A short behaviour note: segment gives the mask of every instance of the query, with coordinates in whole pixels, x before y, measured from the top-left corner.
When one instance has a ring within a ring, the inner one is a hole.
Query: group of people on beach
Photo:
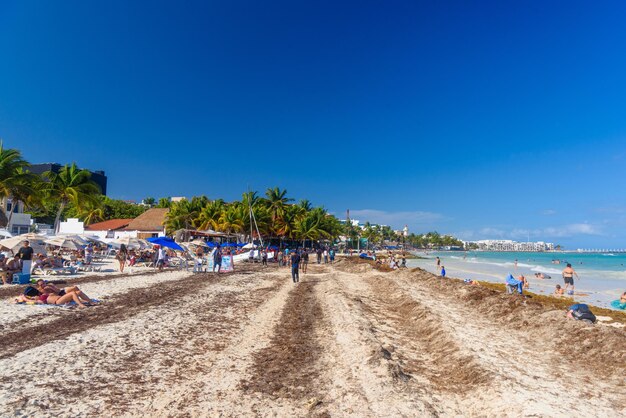
[[[0,254],[0,274],[3,284],[7,284],[11,282],[14,274],[21,273],[26,274],[30,274],[34,251],[27,239],[22,244],[22,246],[12,258],[8,259],[4,254]]]

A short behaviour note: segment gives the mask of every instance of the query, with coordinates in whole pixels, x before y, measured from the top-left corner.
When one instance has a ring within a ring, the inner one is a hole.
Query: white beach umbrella
[[[51,238],[44,241],[47,245],[60,247],[68,249],[77,250],[81,249],[84,245],[83,241],[73,237],[60,236],[56,236]]]
[[[80,238],[86,241],[88,242],[86,243],[103,244],[108,244],[97,236],[93,236],[82,234],[84,235],[79,235]]]
[[[63,235],[59,235],[56,237],[61,237],[75,241],[77,243],[79,243],[84,246],[89,244],[89,241],[80,235],[76,234],[61,234]]]
[[[110,242],[110,244],[116,247],[120,247],[123,243],[128,249],[144,249],[151,248],[153,245],[144,240],[132,237],[121,237]]]
[[[48,238],[46,236],[33,233],[24,234],[0,240],[0,246],[7,248],[11,250],[18,250],[22,245],[24,241],[29,241],[29,244],[37,251],[35,248],[40,247],[45,245],[44,240]]]

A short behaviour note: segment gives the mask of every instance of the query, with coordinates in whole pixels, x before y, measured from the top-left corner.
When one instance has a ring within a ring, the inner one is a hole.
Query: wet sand
[[[565,416],[578,415],[616,417],[626,414],[626,331],[607,326],[586,324],[564,319],[564,314],[535,302],[451,280],[444,281],[423,270],[381,271],[359,260],[341,260],[331,266],[312,264],[296,286],[291,282],[289,269],[241,264],[235,273],[219,275],[178,272],[87,280],[80,286],[100,293],[103,304],[82,310],[30,307],[32,313],[0,329],[0,412],[17,416],[358,416]]]

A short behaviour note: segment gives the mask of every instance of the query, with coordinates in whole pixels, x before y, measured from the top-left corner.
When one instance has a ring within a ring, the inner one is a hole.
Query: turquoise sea
[[[439,256],[447,272],[447,276],[464,279],[466,278],[503,283],[508,273],[517,276],[521,274],[529,279],[531,286],[529,290],[536,293],[553,293],[556,284],[563,286],[562,271],[569,261],[578,274],[579,279],[575,281],[575,292],[574,299],[604,307],[610,307],[610,303],[626,290],[626,253],[600,253],[554,252],[540,253],[518,252],[450,251],[452,252],[430,252],[417,254],[427,259],[408,260],[409,267],[420,267],[437,274],[435,257]],[[539,272],[552,278],[540,280],[533,275]]]

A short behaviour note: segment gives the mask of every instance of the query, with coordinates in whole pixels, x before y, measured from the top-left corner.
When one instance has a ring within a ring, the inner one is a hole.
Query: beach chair
[[[76,273],[76,269],[73,267],[55,267],[51,268],[42,268],[44,275],[64,274],[68,274],[72,275]]]

